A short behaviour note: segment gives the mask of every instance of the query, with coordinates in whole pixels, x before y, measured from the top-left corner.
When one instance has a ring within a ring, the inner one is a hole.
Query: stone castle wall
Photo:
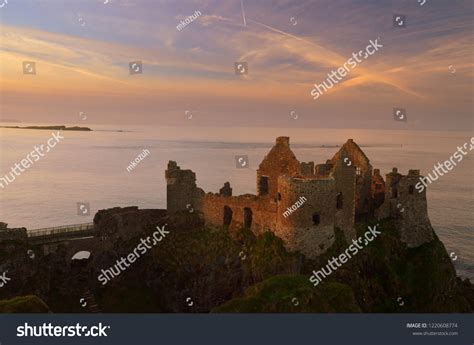
[[[372,167],[369,160],[357,144],[350,138],[341,148],[330,161],[333,164],[339,161],[356,169],[356,215],[360,215],[368,213],[371,208],[371,187]],[[350,160],[345,160],[346,157]]]
[[[106,237],[120,238],[123,240],[128,240],[135,237],[143,232],[143,230],[153,230],[167,214],[166,210],[154,209],[139,209],[135,206],[121,208],[122,207],[117,207],[98,211],[94,217],[94,224],[98,231],[98,237],[108,238]]]
[[[333,176],[335,180],[335,195],[334,199],[330,199],[336,204],[335,217],[335,226],[343,231],[346,239],[349,242],[357,236],[354,228],[356,207],[356,177],[355,168],[346,164],[345,165],[341,159],[336,164],[334,168]]]
[[[189,208],[200,209],[202,197],[204,196],[204,192],[199,188],[197,188],[196,181],[196,177],[194,172],[190,170],[183,170],[173,161],[169,161],[168,168],[165,173],[167,184],[167,209],[170,214],[173,214],[180,211],[188,210]]]
[[[276,202],[269,198],[263,198],[248,194],[237,196],[228,196],[211,193],[207,193],[203,198],[201,211],[203,215],[206,224],[221,227],[225,225],[224,218],[225,212],[227,212],[227,221],[230,229],[236,229],[244,227],[245,223],[245,213],[249,214],[250,209],[251,215],[250,229],[256,234],[260,234],[267,230],[275,229],[276,225],[276,211],[277,207]],[[231,212],[231,219],[229,223],[229,209]],[[227,206],[227,211],[224,210]]]
[[[374,209],[376,209],[380,207],[383,203],[385,199],[385,182],[383,178],[380,174],[380,170],[378,169],[374,169],[371,181],[371,195]]]
[[[275,234],[282,239],[289,250],[299,250],[308,257],[314,258],[328,249],[334,240],[334,230],[336,203],[327,200],[335,200],[335,191],[336,185],[333,178],[322,179],[310,178],[297,178],[285,176],[280,176],[278,183],[279,196]],[[307,199],[301,206],[286,217],[282,214],[303,196]],[[315,224],[315,217],[318,217],[319,224]]]
[[[263,160],[257,171],[257,195],[232,196],[232,189],[227,181],[218,193],[206,193],[197,187],[195,173],[190,170],[181,170],[176,162],[170,161],[166,170],[167,190],[167,208],[169,217],[191,208],[200,212],[206,225],[233,229],[247,227],[257,234],[270,230],[282,239],[289,250],[298,250],[307,256],[314,258],[327,250],[334,241],[334,227],[342,230],[348,243],[356,237],[354,226],[357,219],[374,215],[378,218],[394,217],[398,219],[402,240],[410,247],[418,246],[431,240],[433,236],[427,213],[426,194],[413,191],[419,177],[419,171],[411,170],[407,176],[403,176],[395,170],[388,175],[385,183],[378,170],[373,170],[368,158],[354,141],[350,138],[333,157],[325,163],[316,165],[312,161],[300,163],[290,149],[288,137],[278,137],[273,147]],[[297,209],[284,216],[286,210],[303,198],[306,202],[299,204]]]
[[[406,243],[408,247],[417,247],[433,240],[433,230],[428,215],[427,208],[426,189],[421,193],[416,190],[415,186],[421,176],[418,170],[409,170],[408,175],[399,174],[395,167],[392,172],[386,175],[386,188],[384,204],[377,210],[376,215],[380,218],[392,217],[397,220],[397,228],[399,229],[402,242]]]
[[[10,241],[17,241],[26,242],[27,240],[27,229],[25,228],[17,228],[13,229],[0,229],[0,244],[1,242]]]
[[[262,186],[261,181],[262,177],[266,177],[268,182],[268,193],[265,193],[273,198],[276,198],[278,186],[278,179],[280,175],[294,176],[300,174],[300,164],[291,150],[289,146],[289,137],[277,137],[275,145],[265,157],[259,166],[257,173],[257,195],[261,196],[266,194],[262,192]]]

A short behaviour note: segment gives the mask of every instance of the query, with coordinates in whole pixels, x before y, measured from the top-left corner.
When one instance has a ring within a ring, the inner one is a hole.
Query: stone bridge
[[[94,237],[97,233],[97,232],[93,223],[82,223],[84,224],[64,225],[66,226],[53,227],[30,230],[28,230],[28,242],[33,245],[39,245],[69,241],[77,239],[81,239],[87,237]]]
[[[64,246],[68,248],[68,256],[71,257],[77,252],[82,251],[94,252],[104,244],[98,236],[98,232],[93,223],[85,223],[81,224],[77,224],[29,230],[28,233],[28,243],[31,245],[40,247],[44,255],[56,251],[59,246]]]
[[[53,252],[57,252],[60,247],[65,250],[68,257],[70,258],[79,251],[89,251],[91,255],[106,251],[112,248],[115,240],[119,239],[127,241],[142,233],[154,231],[157,225],[162,224],[166,222],[167,211],[162,209],[150,209],[140,210],[135,206],[121,208],[120,207],[99,211],[94,218],[96,223],[90,223],[78,224],[47,228],[27,230],[27,236],[23,227],[22,235],[29,245],[39,251],[46,255]],[[8,233],[6,236],[13,236]],[[15,233],[19,231],[9,231]],[[0,235],[0,243],[2,239]]]

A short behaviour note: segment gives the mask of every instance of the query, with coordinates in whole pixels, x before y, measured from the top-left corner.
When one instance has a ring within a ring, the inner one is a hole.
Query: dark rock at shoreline
[[[48,130],[56,130],[75,131],[91,131],[93,130],[87,127],[81,127],[77,126],[67,127],[63,125],[59,125],[61,126],[27,126],[23,127],[17,126],[0,126],[1,128],[18,129],[27,129]]]

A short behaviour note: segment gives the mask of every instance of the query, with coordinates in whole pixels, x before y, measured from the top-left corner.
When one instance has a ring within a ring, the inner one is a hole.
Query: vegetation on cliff
[[[0,313],[46,313],[50,311],[47,305],[39,298],[36,296],[28,295],[26,296],[16,297],[11,299],[5,300],[0,300]]]
[[[336,229],[335,242],[326,252],[315,260],[309,260],[299,253],[286,251],[281,239],[269,231],[256,236],[248,228],[237,231],[204,228],[197,215],[188,213],[185,223],[174,222],[171,218],[162,221],[169,223],[169,235],[104,286],[96,279],[101,271],[114,265],[117,259],[127,256],[141,240],[155,231],[147,217],[144,221],[148,226],[137,227],[131,214],[122,231],[131,236],[126,239],[108,238],[108,248],[93,252],[90,259],[73,262],[67,244],[47,255],[42,255],[39,248],[32,248],[37,255],[33,260],[26,255],[27,247],[16,243],[0,243],[0,252],[8,253],[8,273],[16,278],[0,290],[0,300],[22,295],[36,295],[47,303],[53,312],[89,312],[78,303],[88,290],[93,294],[102,312],[470,312],[474,311],[474,289],[470,282],[456,277],[455,269],[443,245],[435,235],[432,241],[416,248],[408,248],[401,240],[395,219],[378,222],[380,235],[315,287],[308,281],[311,273],[326,265],[329,259],[343,253],[349,245],[340,230]],[[362,235],[373,222],[357,224],[357,235]],[[38,311],[37,304],[23,304],[22,311]],[[106,222],[106,230],[115,229],[114,224]]]
[[[234,299],[212,310],[213,312],[222,313],[233,313],[237,312],[248,313],[256,312],[273,313],[310,312],[316,313],[327,312],[359,312],[361,311],[356,301],[351,288],[345,284],[335,283],[323,283],[315,288],[309,281],[307,276],[298,275],[294,276],[281,275],[270,278],[249,288],[243,297]]]
[[[348,302],[346,311],[381,312],[468,312],[474,310],[474,291],[471,284],[456,277],[456,272],[443,245],[436,236],[434,240],[417,248],[408,248],[401,242],[394,221],[386,220],[378,223],[382,233],[376,240],[364,248],[316,287],[310,285],[309,276],[313,270],[317,270],[326,265],[329,259],[342,253],[351,244],[346,242],[341,231],[336,230],[336,239],[332,247],[317,260],[305,260],[301,272],[313,291],[337,289],[334,284],[348,288],[355,298],[355,308]],[[267,285],[278,289],[279,283],[270,279],[247,290],[243,298],[233,300],[213,310],[217,312],[244,311],[264,312],[271,311],[280,311],[281,299],[266,299],[265,294],[271,295],[271,289],[264,289]],[[302,286],[289,284],[286,291],[295,297]],[[357,225],[357,235],[361,236],[372,223],[362,223]],[[300,312],[313,310],[311,305],[300,306]],[[340,305],[331,304],[332,311],[342,311]],[[330,308],[319,311],[331,311]],[[308,299],[303,299],[302,305]]]

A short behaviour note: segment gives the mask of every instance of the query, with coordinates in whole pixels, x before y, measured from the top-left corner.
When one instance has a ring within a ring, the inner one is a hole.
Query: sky
[[[1,31],[0,56],[0,120],[41,123],[89,125],[93,124],[187,126],[350,128],[436,130],[473,130],[474,3],[469,0],[412,0],[199,0],[67,0],[0,0]],[[314,100],[310,93],[315,83],[320,84],[357,52],[376,39],[383,47],[361,62],[330,90]],[[235,75],[235,62],[247,62],[248,75]],[[23,74],[23,61],[35,62],[36,75]],[[178,23],[197,11],[201,14],[181,30],[177,30]],[[142,61],[142,74],[130,74],[129,64],[133,61]],[[407,121],[394,121],[393,108],[405,109]],[[405,28],[394,27],[393,15],[405,15]]]

